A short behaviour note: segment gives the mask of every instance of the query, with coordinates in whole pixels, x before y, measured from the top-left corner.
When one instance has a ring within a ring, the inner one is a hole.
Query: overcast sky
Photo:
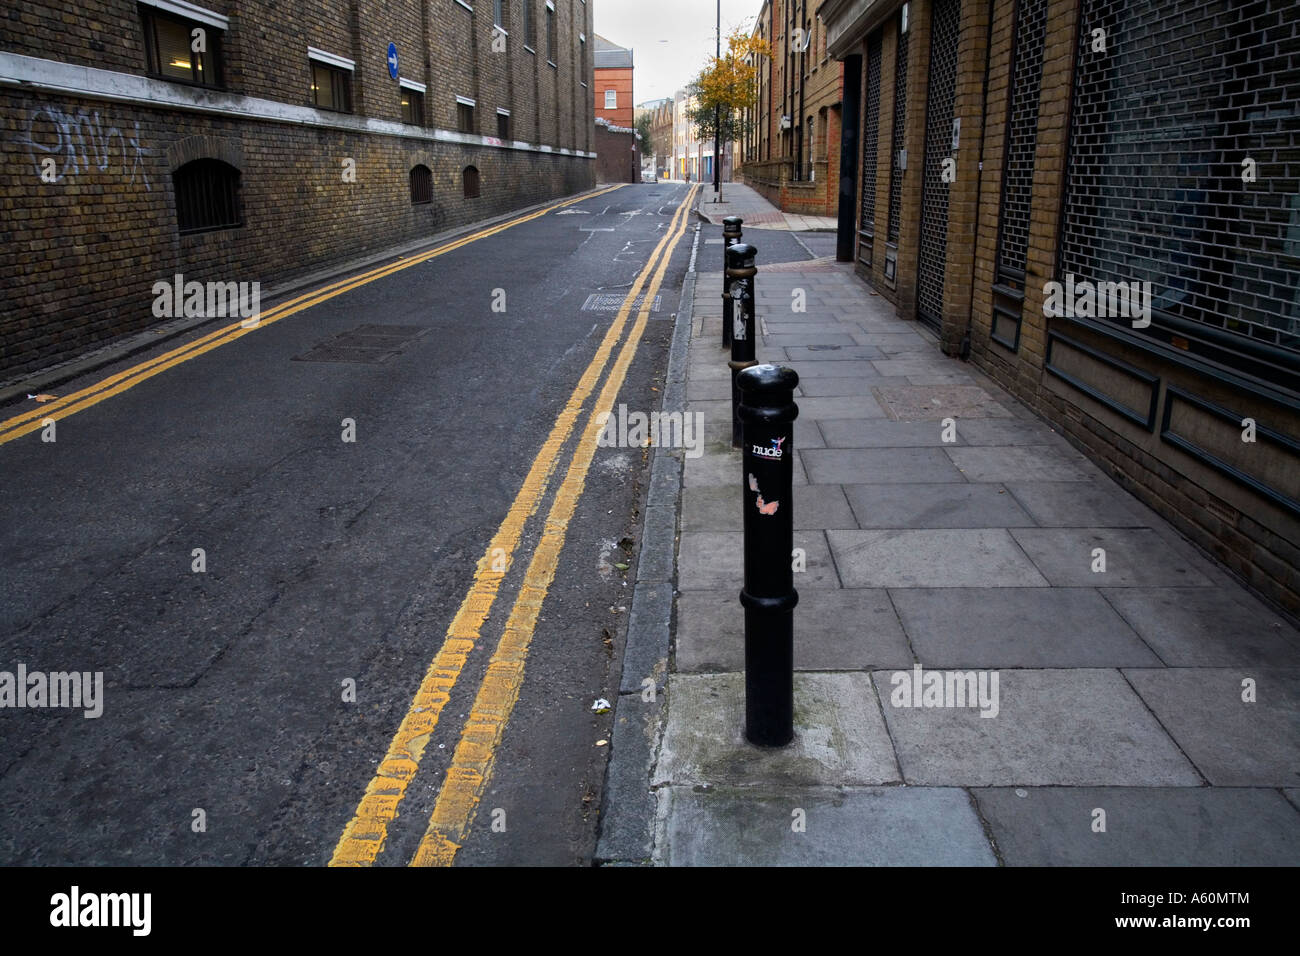
[[[610,41],[634,50],[634,103],[671,96],[692,80],[715,50],[716,0],[591,0],[594,4],[595,32]],[[762,5],[762,0],[721,0],[722,39],[737,25],[752,29]]]

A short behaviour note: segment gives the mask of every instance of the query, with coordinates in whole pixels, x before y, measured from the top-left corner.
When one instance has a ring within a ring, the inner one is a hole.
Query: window
[[[312,81],[311,88],[313,105],[321,109],[348,113],[352,112],[351,88],[351,61],[331,56],[327,59],[319,58],[309,52],[311,59]]]
[[[474,112],[475,101],[464,98],[458,97],[457,105],[458,127],[459,131],[465,133],[471,133],[475,132]]]
[[[502,110],[498,110],[497,117],[497,138],[504,140],[511,140],[510,125],[510,113]]]
[[[535,49],[537,41],[536,31],[535,8],[536,0],[524,0],[524,40],[525,46],[531,49]]]
[[[580,34],[579,39],[580,48],[579,55],[579,64],[578,68],[581,86],[586,87],[587,65],[586,42],[585,35]]]
[[[464,169],[463,174],[464,198],[480,198],[481,192],[480,175],[479,171],[476,167],[471,165]]]
[[[505,28],[505,14],[504,10],[505,4],[504,0],[494,0],[494,25]]]
[[[415,125],[424,125],[424,95],[425,89],[423,84],[417,84],[411,81],[401,80],[400,85],[401,114],[403,123]]]
[[[240,171],[217,159],[198,159],[181,166],[173,175],[179,232],[183,235],[243,226],[239,200]]]
[[[605,104],[604,108],[607,110],[613,110],[617,108],[617,90],[609,89],[605,91]]]
[[[151,9],[142,9],[148,72],[152,76],[207,86],[218,86],[220,82],[218,67],[222,30],[202,22],[179,18]]]
[[[551,65],[555,65],[556,55],[556,40],[555,9],[553,4],[548,1],[546,16],[547,46],[547,60]]]
[[[433,192],[432,172],[428,167],[419,163],[410,170],[410,187],[411,201],[412,205],[431,204]]]

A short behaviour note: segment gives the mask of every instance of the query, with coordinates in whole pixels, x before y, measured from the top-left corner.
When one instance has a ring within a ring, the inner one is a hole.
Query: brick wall
[[[641,155],[633,132],[616,132],[601,124],[595,126],[596,176],[597,183],[626,183],[639,182],[641,178],[640,171]]]
[[[1300,436],[1300,401],[1286,390],[1222,374],[1211,365],[1185,362],[1142,341],[1044,316],[1044,285],[1056,275],[1076,52],[1078,7],[1076,0],[1049,0],[1034,143],[1028,238],[1023,281],[1002,280],[1021,295],[1018,341],[1009,346],[994,339],[995,304],[1006,310],[1016,297],[995,289],[1017,6],[1013,0],[998,0],[990,7],[986,0],[963,0],[954,115],[962,120],[956,179],[950,186],[941,348],[959,354],[968,328],[970,361],[1047,420],[1128,489],[1265,598],[1292,615],[1300,614],[1300,515],[1244,478],[1249,478],[1294,501],[1300,498],[1300,457],[1293,449]],[[931,0],[912,0],[905,146],[910,158],[903,182],[896,286],[885,280],[898,4],[891,4],[869,28],[881,30],[881,75],[874,242],[856,268],[907,318],[914,318]],[[1225,472],[1164,439],[1164,416],[1173,416],[1171,428],[1229,466]],[[1248,417],[1282,436],[1283,441],[1251,446],[1240,441],[1240,419]],[[851,51],[863,55],[863,104],[866,109],[867,45],[865,36]],[[1140,415],[1122,414],[1114,405],[1117,395],[1138,406]],[[1195,410],[1197,400],[1230,414]]]
[[[522,49],[522,0],[510,0],[506,26],[517,24],[504,52],[493,52],[492,4],[481,1],[472,13],[451,0],[435,10],[419,0],[315,3],[311,17],[299,17],[270,0],[211,1],[208,8],[231,17],[221,52],[225,92],[212,94],[159,80],[150,88],[189,96],[187,107],[155,102],[153,93],[118,102],[33,88],[0,87],[0,288],[0,375],[11,377],[56,363],[153,323],[151,285],[180,271],[189,279],[276,283],[402,243],[593,186],[595,164],[589,157],[511,148],[497,140],[497,108],[511,110],[511,139],[586,153],[592,143],[590,95],[573,82],[583,75],[578,34],[590,35],[590,3],[559,3],[556,68],[545,64],[545,4],[537,0],[539,56]],[[145,71],[144,43],[135,2],[88,2],[72,13],[21,0],[0,16],[0,52],[88,66],[141,76]],[[180,236],[171,176],[186,160],[218,158],[239,169],[242,227]],[[353,116],[309,111],[320,123],[275,117],[276,102],[302,113],[311,101],[308,45],[354,60]],[[425,123],[375,131],[362,120],[401,121],[400,86],[388,75],[385,53],[390,40],[398,46],[401,77],[426,84]],[[456,95],[474,98],[476,135],[461,138],[435,132],[457,128]],[[413,205],[409,171],[419,163],[433,171],[433,203]],[[471,164],[481,172],[481,197],[465,199],[462,173]],[[262,111],[257,120],[231,115],[231,103]],[[41,160],[55,158],[55,181],[47,182]],[[355,161],[355,182],[344,177],[343,160]]]

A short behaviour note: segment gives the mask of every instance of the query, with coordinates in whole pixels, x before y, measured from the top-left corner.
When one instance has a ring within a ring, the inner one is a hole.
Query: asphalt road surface
[[[584,467],[580,440],[598,403],[657,409],[678,297],[695,233],[690,188],[637,183],[585,199],[327,295],[280,318],[270,302],[257,329],[204,341],[229,323],[222,319],[158,350],[190,349],[187,359],[160,370],[143,354],[55,390],[64,402],[0,408],[0,571],[0,673],[103,672],[102,715],[91,719],[71,707],[0,706],[0,860],[7,864],[587,864],[594,850],[611,715],[592,712],[593,701],[617,696],[621,633],[635,572],[648,449],[599,447]],[[648,287],[658,275],[658,310],[621,309],[638,278]],[[55,418],[53,435],[9,425],[19,415]]]

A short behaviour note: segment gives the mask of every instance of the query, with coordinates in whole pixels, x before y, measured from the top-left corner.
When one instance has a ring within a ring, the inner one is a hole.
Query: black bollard
[[[747,368],[737,376],[743,397],[739,412],[743,425],[744,586],[740,596],[745,616],[746,739],[759,746],[783,746],[793,739],[793,611],[798,602],[792,571],[793,529],[792,500],[793,468],[793,423],[799,412],[792,396],[799,380],[793,369],[766,364]]]
[[[740,371],[756,364],[755,337],[755,278],[757,270],[755,266],[756,248],[749,244],[738,243],[726,249],[727,266],[726,276],[733,305],[731,355],[733,423],[732,446],[738,448],[741,444],[741,425],[738,412],[740,399],[737,377]]]
[[[722,348],[729,348],[732,340],[732,326],[733,306],[726,271],[727,262],[726,257],[726,250],[733,245],[741,241],[743,218],[732,216],[723,219],[724,267],[722,286],[723,311],[722,324]]]

